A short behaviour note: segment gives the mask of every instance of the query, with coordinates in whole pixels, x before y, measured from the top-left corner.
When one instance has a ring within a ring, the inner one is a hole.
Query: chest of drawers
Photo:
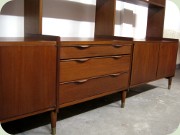
[[[59,59],[59,70],[60,68],[59,77],[59,108],[71,105],[89,100],[111,94],[117,92],[122,91],[122,108],[124,105],[125,95],[128,88],[130,75],[131,61],[131,57],[132,45],[130,42],[114,41],[91,41],[87,42],[79,41],[74,42],[62,41],[61,43]]]

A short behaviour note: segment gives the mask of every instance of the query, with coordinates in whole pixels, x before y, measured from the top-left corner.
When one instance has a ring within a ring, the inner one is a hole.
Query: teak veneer
[[[124,107],[127,90],[133,87],[152,81],[163,78],[168,78],[168,88],[170,89],[172,78],[175,74],[177,52],[179,43],[177,39],[171,39],[163,38],[163,34],[165,7],[165,0],[120,0],[122,1],[148,7],[148,17],[147,24],[146,39],[140,41],[127,37],[118,37],[114,36],[116,5],[117,0],[96,0],[96,6],[95,29],[94,38],[88,39],[66,38],[62,38],[54,36],[48,36],[42,35],[43,0],[24,0],[24,22],[25,38],[19,39],[6,39],[0,38],[0,122],[2,123],[14,120],[49,111],[51,112],[51,122],[52,134],[55,134],[58,109],[100,97],[121,91],[121,107]]]

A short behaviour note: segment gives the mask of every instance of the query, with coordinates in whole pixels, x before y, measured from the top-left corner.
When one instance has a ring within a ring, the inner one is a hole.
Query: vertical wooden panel
[[[177,49],[178,51],[178,42],[170,43],[166,42],[168,43],[161,43],[160,47],[159,60],[158,70],[157,74],[157,78],[168,77],[170,77],[174,76],[176,67]]]
[[[97,0],[96,5],[96,11],[95,28],[95,35],[105,35],[114,36],[114,32],[115,18],[116,4],[116,0]]]
[[[4,119],[8,119],[14,117],[31,113],[38,111],[41,111],[45,109],[54,108],[56,104],[56,98],[55,94],[56,90],[56,46],[0,46],[0,104],[1,108],[0,111],[0,121]]]
[[[161,38],[163,37],[164,21],[165,8],[161,7],[163,8],[159,7],[158,8],[156,7],[149,7],[148,12],[147,28],[146,37]]]
[[[161,5],[165,5],[166,0],[149,0],[149,2],[157,3],[157,4]]]
[[[24,0],[24,31],[25,35],[28,34],[42,34],[42,0]]]
[[[135,43],[134,48],[133,57],[132,68],[131,85],[131,86],[136,85],[143,83],[145,83],[156,79],[156,75],[158,62],[159,44],[160,43],[146,43],[142,42],[144,43]]]

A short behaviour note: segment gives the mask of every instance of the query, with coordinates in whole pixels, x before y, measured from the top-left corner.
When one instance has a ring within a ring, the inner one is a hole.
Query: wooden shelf
[[[159,3],[155,2],[154,2],[151,0],[119,0],[121,1],[133,4],[138,5],[149,7],[149,6],[156,7],[160,7],[164,8],[165,7],[165,3],[163,1],[161,2],[157,2]]]

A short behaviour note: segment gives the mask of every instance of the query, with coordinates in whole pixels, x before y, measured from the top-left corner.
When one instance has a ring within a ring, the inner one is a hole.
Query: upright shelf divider
[[[114,36],[114,30],[115,20],[116,4],[116,0],[97,0],[96,3],[96,10],[95,27],[95,36],[100,35]]]
[[[24,32],[25,36],[28,34],[42,34],[42,14],[43,6],[42,4],[43,0],[24,0]]]

